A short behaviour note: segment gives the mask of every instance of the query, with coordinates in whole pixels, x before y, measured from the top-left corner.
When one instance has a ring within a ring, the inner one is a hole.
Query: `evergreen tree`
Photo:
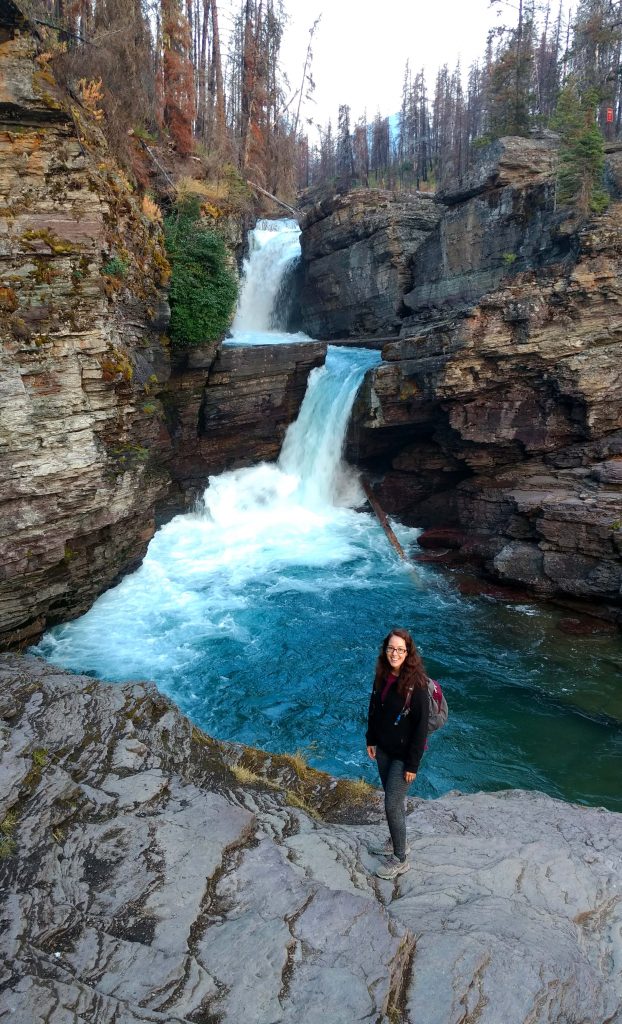
[[[351,180],[355,177],[354,156],[350,126],[350,107],[346,105],[340,105],[338,115],[338,131],[336,152],[337,172],[340,177]]]
[[[598,120],[604,130],[608,125],[606,112],[608,107],[614,111],[610,132],[619,131],[622,118],[622,3],[611,0],[580,0],[573,28],[573,41],[569,56],[570,71],[581,95],[586,95],[591,89],[599,107]]]
[[[596,109],[597,93],[591,89],[581,101],[575,82],[571,82],[561,91],[553,125],[560,135],[561,141],[557,188],[557,200],[560,204],[573,206],[581,217],[586,217],[591,213],[601,213],[606,207],[609,199],[603,188],[604,154],[604,140],[596,121]]]
[[[352,144],[354,159],[354,170],[356,179],[363,185],[367,187],[369,183],[369,156],[368,129],[366,115],[364,114],[356,124],[353,135]]]
[[[380,113],[377,113],[373,123],[371,135],[372,141],[370,159],[370,168],[375,178],[376,186],[390,187],[392,182],[391,169],[391,144],[389,119],[381,117]]]
[[[533,2],[529,3],[525,0],[518,0],[518,21],[515,27],[500,29],[499,34],[500,40],[497,52],[488,73],[487,101],[488,113],[488,132],[493,139],[505,135],[526,135],[532,124],[532,113],[534,105],[535,25]]]

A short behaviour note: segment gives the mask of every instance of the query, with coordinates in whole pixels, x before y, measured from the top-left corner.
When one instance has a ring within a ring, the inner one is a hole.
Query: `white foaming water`
[[[349,350],[329,347],[325,366],[313,370],[309,377],[305,398],[297,420],[287,431],[279,459],[279,465],[284,472],[296,475],[299,480],[297,490],[301,501],[305,506],[314,508],[327,506],[362,504],[365,499],[356,473],[341,460],[341,450],[354,398],[366,369],[379,362],[379,354],[362,350]]]
[[[427,586],[430,570],[398,562],[375,519],[353,509],[361,499],[356,473],[342,462],[341,447],[352,402],[364,372],[379,356],[362,350],[328,349],[326,367],[312,372],[298,420],[288,431],[279,462],[211,477],[199,511],[173,519],[155,535],[140,569],[102,596],[84,617],[48,632],[34,651],[60,666],[114,680],[152,679],[199,725],[216,737],[277,751],[312,750],[312,763],[331,772],[378,779],[364,748],[364,715],[379,639],[397,624],[413,628],[429,670],[446,684],[452,712],[449,725],[433,741],[418,776],[418,792],[429,797],[453,789],[478,790],[518,785],[621,810],[619,786],[620,732],[585,716],[579,687],[579,713],[574,714],[568,678],[590,679],[589,707],[619,709],[618,649],[599,663],[597,654],[565,649],[556,666],[559,637],[544,660],[538,657],[542,615],[526,607],[488,609],[487,602],[464,602],[447,584]],[[239,327],[233,345],[293,342],[304,339],[265,330],[285,267],[298,253],[297,225],[279,223],[258,227],[247,273],[241,300],[248,329]],[[580,748],[593,752],[574,772],[566,751]],[[393,524],[405,548],[414,540],[418,531]],[[520,749],[507,746],[512,734],[521,738]],[[552,694],[548,713],[541,695]],[[443,755],[433,757],[437,738]]]
[[[183,704],[178,682],[170,687],[170,677],[184,675],[186,687],[194,667],[205,661],[205,643],[225,638],[244,644],[254,634],[264,616],[272,614],[269,604],[274,595],[297,591],[324,593],[332,589],[369,588],[378,574],[378,561],[393,563],[378,525],[369,515],[356,512],[349,506],[363,501],[355,472],[342,461],[342,444],[353,401],[365,371],[380,360],[377,352],[329,347],[325,366],[313,370],[298,421],[289,428],[279,462],[224,473],[210,479],[199,510],[175,518],[155,534],[141,568],[102,596],[87,614],[46,634],[36,651],[55,663],[78,671],[91,671],[119,680],[141,677],[154,678]],[[397,526],[404,543],[416,536],[416,531]]]
[[[288,334],[275,328],[273,317],[275,303],[285,272],[300,255],[300,227],[294,219],[261,220],[249,234],[249,256],[244,262],[238,307],[231,329],[232,337],[227,340],[227,344],[245,345],[254,344],[279,344],[311,340],[304,333]]]

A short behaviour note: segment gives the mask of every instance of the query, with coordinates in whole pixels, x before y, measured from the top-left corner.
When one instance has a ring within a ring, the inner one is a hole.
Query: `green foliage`
[[[237,296],[237,282],[229,266],[225,244],[221,236],[203,226],[200,219],[200,199],[195,196],[191,196],[165,220],[164,227],[166,250],[171,266],[170,304],[171,308],[170,334],[174,343],[180,347],[196,345],[217,339],[222,336],[230,324]]]
[[[148,144],[154,144],[158,142],[158,138],[157,135],[150,131],[142,124],[134,125],[133,131],[133,135],[142,141]]]
[[[0,860],[12,856],[15,852],[17,848],[17,844],[13,834],[16,829],[18,821],[16,810],[10,810],[0,824]]]
[[[507,252],[502,255],[503,263],[507,266],[512,266],[517,259],[517,253]]]
[[[482,149],[490,145],[494,138],[489,134],[478,136],[471,141],[471,147],[475,150]]]
[[[521,9],[518,25],[508,33],[506,42],[497,55],[490,69],[488,87],[488,110],[489,133],[493,139],[506,135],[527,136],[532,124],[532,112],[534,105],[533,73],[535,56],[533,19]]]
[[[128,264],[119,257],[115,255],[108,260],[102,267],[102,274],[106,276],[115,277],[122,279],[124,279],[127,273],[128,268]]]
[[[561,140],[557,190],[557,199],[560,204],[574,207],[580,215],[586,216],[590,213],[602,213],[610,201],[603,187],[603,175],[605,163],[604,140],[596,121],[596,109],[597,97],[592,89],[582,98],[572,82],[561,91],[552,126],[560,134]]]

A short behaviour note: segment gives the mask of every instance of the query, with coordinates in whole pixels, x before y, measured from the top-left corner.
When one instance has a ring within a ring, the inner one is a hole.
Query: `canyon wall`
[[[38,635],[46,623],[59,621],[86,609],[97,594],[141,559],[154,528],[154,506],[169,486],[166,460],[169,443],[158,396],[169,375],[169,353],[160,336],[168,320],[166,289],[168,270],[159,228],[142,213],[129,184],[107,153],[101,133],[78,103],[67,103],[32,33],[4,29],[0,49],[0,639],[13,644]]]
[[[34,642],[45,628],[85,612],[99,594],[140,563],[157,523],[188,507],[206,485],[209,475],[230,467],[276,457],[287,424],[296,418],[311,368],[323,360],[325,348],[322,344],[258,351],[246,356],[215,344],[172,352],[167,336],[169,271],[159,226],[109,152],[94,115],[57,84],[44,43],[12,5],[0,13],[0,648]],[[230,246],[239,244],[239,232],[230,217],[226,227]]]
[[[250,346],[207,346],[188,351],[174,359],[174,371],[165,397],[174,447],[171,471],[174,480],[188,499],[204,490],[208,475],[265,461],[273,461],[278,457],[287,426],[296,419],[305,394],[308,376],[313,368],[324,363],[327,344],[319,342]]]
[[[291,325],[294,330],[301,329],[313,337],[327,339],[396,334],[403,311],[403,296],[411,279],[410,264],[412,257],[437,223],[440,213],[431,196],[365,189],[348,193],[330,192],[320,199],[310,194],[302,197],[301,240],[302,257],[297,279],[293,284],[297,291],[296,314]]]
[[[430,551],[423,558],[474,563],[496,579],[524,585],[549,598],[585,600],[607,618],[622,622],[622,290],[622,205],[617,201],[620,154],[610,154],[608,178],[614,195],[607,213],[581,225],[568,209],[555,208],[556,138],[548,136],[535,139],[499,139],[465,180],[449,185],[438,198],[436,226],[410,250],[409,273],[396,326],[399,337],[384,344],[382,364],[369,374],[355,407],[348,443],[348,456],[366,467],[383,507],[407,522],[430,528],[420,540]],[[337,280],[349,273],[352,253],[336,248],[357,226],[356,202],[338,198],[346,223],[332,224],[329,217],[303,232],[303,252],[335,251],[342,261]],[[348,301],[327,330],[337,334],[349,309]],[[307,281],[314,279],[314,259],[307,269]]]

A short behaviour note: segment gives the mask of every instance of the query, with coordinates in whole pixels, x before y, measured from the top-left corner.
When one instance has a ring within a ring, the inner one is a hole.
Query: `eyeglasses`
[[[407,648],[398,648],[391,646],[386,646],[386,653],[390,653],[399,655],[403,655],[407,654]]]

